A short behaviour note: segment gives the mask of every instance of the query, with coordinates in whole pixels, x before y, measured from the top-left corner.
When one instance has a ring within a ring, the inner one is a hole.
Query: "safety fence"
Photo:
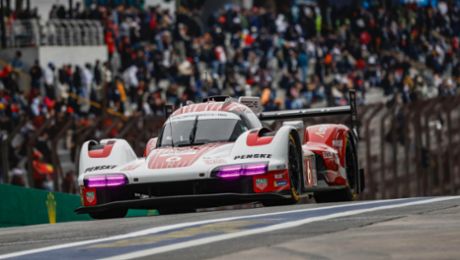
[[[363,199],[377,199],[416,196],[456,194],[460,189],[460,97],[441,97],[433,99],[405,104],[375,104],[360,107],[358,111],[360,122],[359,160],[366,173],[365,192],[359,197]],[[61,186],[64,177],[57,145],[69,138],[69,130],[74,138],[71,155],[74,166],[78,165],[78,151],[82,143],[87,139],[118,138],[125,138],[133,147],[136,153],[141,156],[149,139],[158,135],[164,120],[162,116],[132,116],[128,118],[119,117],[113,114],[106,113],[85,124],[71,118],[50,118],[28,137],[28,157],[32,158],[32,149],[43,132],[48,132],[51,137],[49,143],[52,156],[52,163],[56,170],[54,177],[55,190],[62,190]],[[9,172],[7,157],[9,143],[20,131],[25,122],[23,121],[16,126],[8,137],[2,140],[2,162],[3,172]],[[336,117],[310,118],[305,120],[306,125],[321,123],[347,123],[349,117]],[[33,183],[32,169],[29,165],[29,184]],[[8,182],[8,175],[4,174],[4,181]],[[280,125],[276,122],[274,128]]]
[[[366,190],[362,198],[369,199],[394,198],[414,196],[423,196],[457,194],[460,190],[460,97],[442,97],[416,102],[406,105],[394,105],[386,107],[382,105],[368,107],[362,117],[361,161],[367,173]]]

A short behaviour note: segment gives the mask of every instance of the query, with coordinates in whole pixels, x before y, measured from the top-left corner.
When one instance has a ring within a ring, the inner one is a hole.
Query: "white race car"
[[[363,191],[364,173],[358,168],[356,131],[344,125],[326,124],[305,127],[303,121],[285,121],[278,130],[273,131],[263,126],[262,120],[284,120],[315,116],[351,114],[352,127],[356,121],[356,114],[354,92],[350,92],[351,106],[270,112],[259,113],[259,99],[255,97],[241,97],[237,102],[228,97],[210,97],[202,103],[189,104],[174,111],[165,122],[159,136],[151,139],[146,146],[144,157],[138,158],[129,144],[124,139],[106,139],[99,141],[86,141],[81,147],[79,165],[79,182],[83,206],[77,209],[76,213],[89,213],[94,219],[124,217],[128,209],[157,209],[162,214],[166,213],[192,211],[199,208],[251,202],[259,202],[265,205],[293,204],[299,202],[302,197],[313,195],[318,202],[352,200],[355,194]]]

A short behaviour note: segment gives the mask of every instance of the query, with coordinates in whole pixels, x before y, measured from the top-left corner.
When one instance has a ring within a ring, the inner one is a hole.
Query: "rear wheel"
[[[94,219],[106,219],[119,218],[123,218],[126,216],[128,209],[115,209],[111,210],[107,210],[98,212],[95,212],[89,213],[90,217]]]
[[[319,203],[330,202],[337,202],[352,201],[354,198],[359,185],[357,185],[357,179],[359,175],[355,146],[350,133],[347,139],[345,156],[346,172],[347,176],[348,186],[339,189],[324,191],[315,192],[314,195],[315,201]]]
[[[288,152],[288,169],[290,185],[289,197],[284,199],[264,202],[263,203],[264,206],[269,206],[284,205],[295,204],[300,201],[300,192],[302,189],[302,170],[301,149],[298,141],[295,137],[293,133],[289,135]]]

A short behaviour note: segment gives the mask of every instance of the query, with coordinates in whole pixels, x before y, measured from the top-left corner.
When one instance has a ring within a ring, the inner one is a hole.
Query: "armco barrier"
[[[50,192],[36,189],[19,187],[12,185],[0,184],[0,198],[2,198],[0,204],[0,227],[18,226],[27,225],[65,222],[72,221],[84,221],[92,219],[87,214],[78,215],[74,213],[74,209],[80,206],[80,200],[79,196],[75,195],[57,192]],[[156,215],[157,211],[137,210],[130,210],[127,216],[139,216]]]

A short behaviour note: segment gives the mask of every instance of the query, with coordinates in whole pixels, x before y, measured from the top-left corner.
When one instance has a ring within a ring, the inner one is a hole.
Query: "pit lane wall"
[[[87,214],[79,215],[74,213],[74,209],[80,206],[80,196],[57,192],[50,192],[42,190],[27,188],[4,184],[0,184],[0,227],[22,226],[26,225],[55,223],[73,221],[86,221],[91,219]],[[155,212],[144,210],[130,210],[127,216],[141,216],[154,215]]]

